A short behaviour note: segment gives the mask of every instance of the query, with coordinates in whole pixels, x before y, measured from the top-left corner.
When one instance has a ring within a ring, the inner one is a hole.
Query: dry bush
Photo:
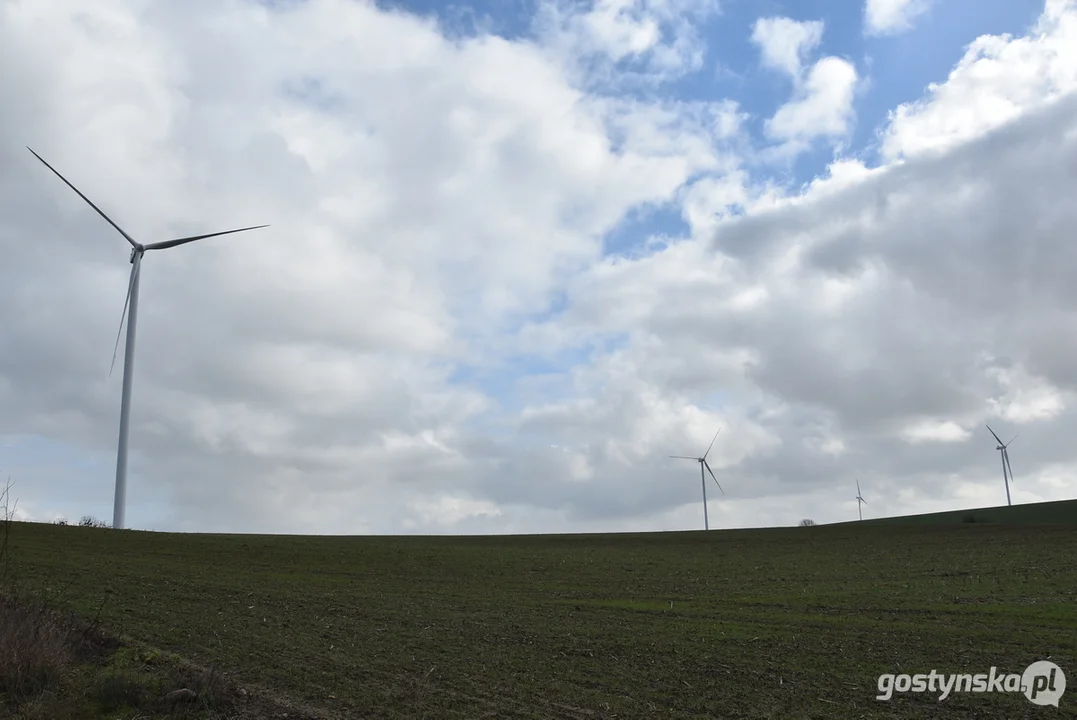
[[[52,686],[65,676],[74,659],[73,630],[42,606],[35,606],[14,596],[0,594],[0,692],[18,704]]]
[[[12,520],[16,509],[10,500],[11,483],[10,478],[0,492],[0,508],[2,512],[0,532],[0,695],[17,704],[39,693],[59,681],[70,667],[73,657],[68,630],[42,605],[37,605],[21,600],[17,594],[10,564],[9,542]]]
[[[0,699],[18,706],[60,683],[78,659],[89,657],[108,644],[94,622],[86,623],[60,613],[53,608],[47,594],[21,594],[10,564],[10,536],[15,508],[10,498],[12,485],[10,478],[0,492],[0,620]]]

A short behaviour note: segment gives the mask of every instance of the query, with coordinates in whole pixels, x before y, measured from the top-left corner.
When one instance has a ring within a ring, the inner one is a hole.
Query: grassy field
[[[866,519],[862,522],[874,525],[893,525],[897,524],[912,525],[970,523],[995,523],[1015,525],[1066,525],[1077,526],[1077,500],[1062,501],[981,508],[904,516]]]
[[[805,528],[626,535],[421,538],[185,535],[12,523],[10,541],[12,569],[23,587],[65,589],[61,602],[87,617],[99,613],[102,627],[199,664],[227,668],[250,693],[289,698],[317,717],[364,718],[1077,718],[1077,528],[966,524],[914,527],[859,524]],[[934,695],[907,695],[876,701],[879,673],[1021,672],[1029,663],[1050,657],[1067,672],[1071,685],[1059,708],[1034,706],[1022,694],[953,695],[941,704]]]

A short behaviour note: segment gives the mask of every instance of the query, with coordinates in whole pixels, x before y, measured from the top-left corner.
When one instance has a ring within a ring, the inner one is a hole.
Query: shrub
[[[98,520],[92,516],[83,516],[79,522],[79,526],[84,527],[105,528],[109,526],[103,521]]]
[[[809,518],[804,518],[806,519],[801,520],[799,524],[800,527],[811,527],[816,525],[815,521]]]
[[[16,707],[61,682],[80,656],[93,651],[95,646],[101,644],[102,637],[94,622],[88,625],[54,610],[45,594],[38,597],[21,593],[10,564],[10,537],[15,508],[10,502],[11,480],[0,491],[0,604],[0,698],[14,703]]]
[[[16,507],[10,503],[10,479],[0,493],[0,522],[2,526],[0,530],[0,697],[9,697],[17,703],[38,693],[58,681],[70,666],[72,655],[67,633],[43,607],[22,601],[14,591],[14,579],[10,565],[10,533]]]
[[[99,677],[91,692],[92,697],[107,714],[129,707],[140,707],[153,697],[152,679],[144,676],[131,669],[113,669]]]
[[[0,595],[0,695],[11,697],[16,703],[30,698],[53,685],[62,678],[69,668],[73,659],[71,630],[44,608],[7,595]]]
[[[62,517],[54,520],[54,524],[62,526],[67,526],[69,523],[67,519]]]

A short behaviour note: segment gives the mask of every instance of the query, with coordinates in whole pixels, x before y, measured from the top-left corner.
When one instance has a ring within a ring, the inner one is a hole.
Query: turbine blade
[[[260,225],[206,234],[181,238],[144,245],[146,250],[165,249],[192,242],[197,240],[262,228],[269,227],[269,225]]]
[[[698,462],[699,458],[686,456],[672,456],[671,454],[670,458],[683,459],[688,459],[693,460]]]
[[[1019,437],[1019,434],[1016,434],[1011,440],[1005,444],[1007,447],[1015,440]]]
[[[29,147],[26,147],[29,151],[74,191],[102,217],[120,233],[133,247],[137,247],[137,243],[121,228],[87,197],[54,168]]]
[[[1002,442],[998,435],[990,428],[990,426],[985,424],[985,426],[989,430],[1001,446]]]
[[[718,482],[714,474],[706,460],[704,458],[703,464],[711,475],[713,480],[719,488],[724,496],[724,490]]]
[[[861,490],[859,487],[858,478],[856,482],[858,492],[858,496],[859,498],[862,494]]]
[[[135,274],[140,267],[140,263],[132,263],[132,267],[127,294],[121,315],[121,319],[114,347],[114,351],[108,377],[110,378],[113,371],[118,350],[118,346],[124,325],[124,321],[128,307],[135,279]]]
[[[1012,467],[1009,459],[1008,452],[1004,447],[1003,452],[1004,458],[1009,474],[1009,479],[1012,484],[1013,481],[1013,476]]]
[[[707,456],[708,456],[711,449],[718,435],[721,431],[721,427],[716,433],[703,457],[704,461]]]

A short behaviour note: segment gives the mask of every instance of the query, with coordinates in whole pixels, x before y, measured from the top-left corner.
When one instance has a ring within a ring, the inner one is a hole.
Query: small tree
[[[800,527],[809,527],[816,526],[815,521],[809,518],[804,518],[806,519],[801,520],[799,524]]]
[[[9,543],[11,524],[14,519],[17,506],[17,498],[12,505],[10,492],[13,484],[9,476],[0,493],[0,525],[3,525],[0,529],[0,587],[6,590],[6,585],[11,581]]]
[[[83,516],[79,522],[79,526],[84,527],[104,528],[108,525],[102,521],[98,520],[92,516]]]

